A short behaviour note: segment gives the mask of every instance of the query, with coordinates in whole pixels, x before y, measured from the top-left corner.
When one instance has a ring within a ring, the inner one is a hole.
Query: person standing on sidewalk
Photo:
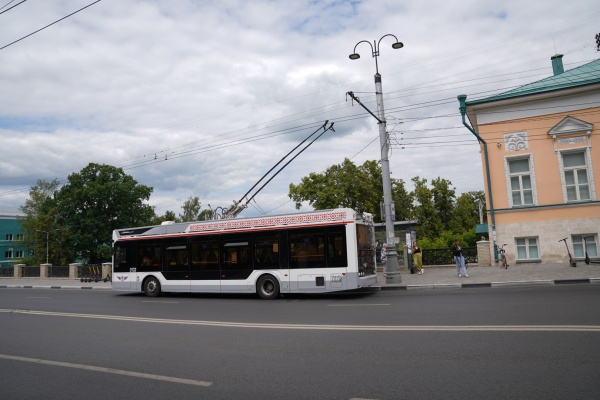
[[[457,273],[459,278],[463,276],[463,275],[468,278],[469,276],[466,271],[465,262],[460,241],[456,239],[454,244],[451,249],[453,253],[455,262],[456,263]]]
[[[415,240],[412,245],[412,251],[413,265],[418,272],[418,274],[423,274],[422,261],[422,253],[421,249],[418,245],[417,241]]]
[[[381,250],[380,256],[381,264],[385,266],[387,259],[387,243],[384,243]]]

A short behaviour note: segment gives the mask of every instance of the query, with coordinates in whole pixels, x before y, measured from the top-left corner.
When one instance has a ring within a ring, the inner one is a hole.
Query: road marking
[[[25,298],[36,299],[49,299],[52,297],[37,297],[29,296]]]
[[[184,384],[199,386],[211,386],[213,382],[209,382],[158,375],[142,373],[130,371],[79,364],[31,358],[15,356],[0,354],[0,358],[4,359],[34,363],[55,366],[79,369],[127,376],[148,379]]]
[[[351,307],[378,306],[389,306],[392,304],[331,304],[326,306],[331,307]]]
[[[173,301],[151,301],[143,300],[140,302],[145,303],[156,303],[173,304],[179,304],[179,302]]]
[[[507,331],[517,331],[582,332],[600,332],[600,325],[455,325],[433,325],[429,326],[425,325],[410,326],[396,325],[352,325],[280,324],[258,323],[244,323],[220,321],[186,320],[133,317],[112,315],[88,314],[11,309],[0,309],[0,313],[9,313],[29,315],[81,318],[151,323],[168,324],[224,327],[270,329],[307,330],[365,331],[490,331],[494,332]]]

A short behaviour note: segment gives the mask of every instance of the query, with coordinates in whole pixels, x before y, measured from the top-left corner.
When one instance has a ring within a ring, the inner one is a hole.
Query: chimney
[[[552,65],[554,76],[558,75],[563,73],[564,71],[562,60],[563,55],[561,54],[557,54],[551,57]]]

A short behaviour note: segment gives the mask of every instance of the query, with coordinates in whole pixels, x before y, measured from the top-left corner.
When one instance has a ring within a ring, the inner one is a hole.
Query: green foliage
[[[201,208],[201,203],[198,197],[189,197],[182,206],[183,214],[179,214],[179,218],[177,222],[189,222],[198,221]]]
[[[451,187],[452,183],[448,180],[439,177],[432,180],[432,185],[431,194],[433,198],[433,204],[441,224],[443,230],[447,230],[451,228],[451,223],[455,209],[455,202],[456,198],[455,193],[455,189]]]
[[[210,209],[204,209],[199,213],[198,218],[199,221],[210,220],[212,220],[214,215],[214,212]]]
[[[290,184],[289,197],[295,202],[296,208],[300,208],[302,202],[307,202],[316,209],[326,209],[342,207],[348,207],[360,211],[365,211],[373,214],[376,221],[381,221],[380,203],[382,199],[383,189],[381,168],[376,161],[367,161],[358,167],[348,159],[345,159],[342,164],[332,166],[323,173],[310,173],[308,177],[303,177],[299,185]],[[404,183],[400,180],[392,180],[392,196],[396,203],[395,211],[397,221],[409,216],[409,207],[408,194],[404,188]]]
[[[419,222],[419,226],[416,228],[417,238],[426,238],[433,240],[439,236],[443,228],[440,216],[435,207],[432,190],[427,185],[427,180],[415,177],[411,179],[415,186],[415,190],[411,193],[414,199],[415,204],[413,212],[413,217]]]
[[[450,181],[440,177],[433,179],[430,186],[427,180],[417,176],[411,180],[415,187],[411,193],[407,192],[403,180],[392,180],[392,198],[395,204],[396,221],[417,220],[419,224],[416,228],[418,238],[423,248],[450,248],[458,237],[465,246],[473,246],[475,242],[475,226],[479,221],[478,201],[485,205],[485,199],[482,191],[463,193],[457,198],[455,189]],[[383,196],[383,189],[380,165],[375,161],[367,161],[361,166],[356,166],[346,158],[342,164],[332,166],[323,173],[312,173],[302,179],[299,185],[290,184],[289,197],[296,202],[296,208],[300,207],[302,202],[307,202],[316,209],[323,209],[341,207],[348,207],[374,214],[375,221],[382,221],[379,203]],[[384,236],[378,235],[377,240],[384,241]]]
[[[54,196],[59,184],[56,179],[50,182],[38,180],[36,185],[30,188],[29,197],[21,208],[24,216],[21,220],[21,228],[24,233],[24,242],[27,248],[27,253],[33,255],[26,258],[24,262],[28,265],[38,265],[46,262],[46,254],[48,254],[48,262],[54,265],[64,265],[70,261],[73,255],[64,243],[68,236],[67,232],[59,226],[57,219],[57,204]]]
[[[148,223],[143,224],[146,225],[159,225],[166,221],[174,221],[178,220],[174,212],[172,211],[167,210],[163,216],[160,216],[154,215]]]
[[[485,202],[484,193],[481,191],[473,191],[461,194],[457,200],[454,212],[450,226],[454,231],[458,232],[466,230],[469,230],[479,222],[479,212],[478,205],[480,202],[483,206],[482,214],[485,215]]]
[[[67,244],[79,257],[91,263],[99,263],[110,258],[112,231],[118,228],[145,225],[153,219],[154,211],[152,207],[145,203],[149,198],[152,191],[151,187],[140,185],[130,176],[125,174],[122,169],[107,165],[102,165],[91,163],[79,173],[74,173],[68,177],[68,183],[59,190],[56,195],[58,224],[68,231],[69,235],[66,239]]]

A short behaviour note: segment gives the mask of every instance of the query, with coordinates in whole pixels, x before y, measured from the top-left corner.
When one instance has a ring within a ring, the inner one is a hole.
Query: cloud
[[[474,99],[551,75],[550,55],[562,51],[567,69],[595,58],[593,22],[600,16],[600,7],[593,1],[526,3],[514,1],[415,2],[399,1],[208,1],[150,2],[125,0],[117,2],[102,1],[0,51],[0,171],[0,206],[20,206],[28,196],[28,189],[39,179],[62,179],[93,162],[119,166],[141,183],[155,188],[150,201],[160,215],[168,209],[177,212],[189,196],[198,196],[204,206],[229,206],[255,184],[277,161],[327,120],[334,121],[336,132],[328,132],[290,164],[259,193],[244,215],[294,208],[287,196],[289,186],[312,172],[321,172],[347,157],[357,164],[380,158],[378,126],[374,118],[345,95],[353,90],[370,109],[375,111],[373,41],[381,46],[378,67],[382,76],[386,115],[392,139],[390,162],[393,177],[409,183],[412,177],[450,179],[458,193],[483,189],[481,158],[476,140],[461,124],[456,96],[463,93]],[[70,0],[58,2],[25,2],[0,16],[0,48],[91,3],[87,0]],[[391,36],[376,42],[390,32],[406,45],[394,51]],[[347,58],[361,40],[356,49],[362,57],[355,62]]]

